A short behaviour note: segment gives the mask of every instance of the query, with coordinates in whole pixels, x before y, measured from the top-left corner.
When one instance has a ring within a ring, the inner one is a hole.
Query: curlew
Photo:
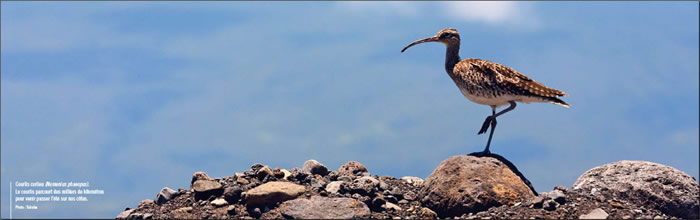
[[[528,103],[535,102],[548,102],[569,108],[569,105],[557,97],[566,95],[563,91],[550,88],[522,74],[511,68],[498,63],[472,58],[459,60],[460,36],[456,29],[443,29],[434,36],[412,42],[401,50],[402,53],[411,46],[427,42],[440,42],[447,46],[446,52],[445,67],[446,71],[464,96],[469,100],[478,104],[487,105],[492,108],[492,114],[486,118],[478,134],[483,134],[491,127],[487,145],[480,155],[486,155],[490,154],[489,148],[497,122],[496,118],[501,115],[512,110],[516,107],[516,102]],[[496,113],[497,107],[507,105],[508,107]]]

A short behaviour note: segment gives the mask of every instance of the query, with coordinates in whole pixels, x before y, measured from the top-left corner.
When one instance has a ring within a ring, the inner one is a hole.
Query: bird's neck
[[[459,49],[460,47],[459,43],[455,43],[457,44],[453,44],[447,45],[446,55],[445,66],[446,70],[449,74],[453,74],[453,69],[456,64],[460,61],[459,53]]]

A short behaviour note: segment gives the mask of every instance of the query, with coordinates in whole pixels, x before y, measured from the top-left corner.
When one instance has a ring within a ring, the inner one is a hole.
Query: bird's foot
[[[487,156],[491,154],[490,151],[486,150],[480,152],[476,152],[469,154],[470,156],[481,157]]]
[[[491,123],[493,119],[492,116],[488,116],[485,120],[479,132],[478,131],[479,136],[480,134],[484,134],[488,129],[490,124],[493,124]]]

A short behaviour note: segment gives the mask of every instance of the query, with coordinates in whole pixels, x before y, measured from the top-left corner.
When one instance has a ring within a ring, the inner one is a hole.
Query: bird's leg
[[[487,123],[489,120],[491,125],[491,129],[490,133],[486,147],[482,153],[483,155],[487,155],[491,153],[489,149],[493,134],[497,123],[496,120],[497,117],[505,113],[514,109],[516,105],[517,104],[513,101],[509,101],[510,105],[509,107],[503,110],[498,113],[491,115],[493,116],[488,116],[491,118],[487,118]],[[494,111],[495,113],[495,109],[494,107]]]
[[[492,119],[496,119],[495,118],[496,113],[495,112],[496,106],[491,106],[492,108],[492,115],[487,117],[486,118],[478,134],[482,134],[485,133],[488,129],[490,123]]]

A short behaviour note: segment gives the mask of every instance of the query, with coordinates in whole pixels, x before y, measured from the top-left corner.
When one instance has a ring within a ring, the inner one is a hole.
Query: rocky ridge
[[[306,161],[301,168],[286,169],[274,168],[260,164],[253,164],[249,170],[222,178],[212,178],[203,172],[197,172],[192,175],[190,189],[173,190],[165,186],[156,196],[155,200],[147,199],[140,202],[137,208],[127,208],[116,217],[119,219],[142,219],[161,218],[194,219],[225,218],[248,219],[256,218],[347,219],[353,218],[410,219],[442,218],[461,219],[515,218],[620,219],[673,219],[698,217],[698,184],[696,180],[681,171],[664,165],[641,161],[622,161],[594,168],[583,174],[572,187],[558,186],[549,192],[537,193],[511,163],[498,155],[481,157],[461,155],[449,158],[441,163],[425,180],[415,177],[372,176],[365,166],[355,161],[351,161],[332,171],[316,160]]]

